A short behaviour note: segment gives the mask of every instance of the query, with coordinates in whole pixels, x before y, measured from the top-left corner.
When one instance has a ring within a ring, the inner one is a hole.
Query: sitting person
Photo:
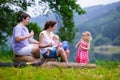
[[[57,25],[56,21],[49,20],[51,21],[48,21],[45,23],[43,31],[40,33],[39,38],[39,44],[40,52],[43,56],[43,58],[45,54],[46,56],[48,48],[54,46],[52,45],[54,33],[52,32],[56,29]],[[50,52],[48,57],[51,58],[55,58],[59,56],[60,56],[63,62],[68,62],[67,55],[68,53],[69,55],[69,50],[65,51],[64,50],[62,47],[58,47],[58,49],[57,47],[55,53]]]
[[[59,40],[59,36],[55,34],[53,37],[53,40],[52,45],[54,46],[50,47],[49,47],[47,52],[46,57],[49,56],[50,52],[50,51],[54,51],[55,53],[55,48],[62,47],[62,44]]]
[[[26,25],[28,24],[30,20],[30,16],[26,13],[22,13],[24,14],[21,14],[20,19],[20,23],[15,26],[13,30],[13,37],[12,35],[13,39],[13,50],[15,54],[15,61],[17,58],[17,57],[23,56],[32,56],[36,58],[40,58],[39,46],[39,42],[32,38],[34,36],[34,32],[32,31],[29,33],[28,29]],[[26,57],[23,58],[24,57],[20,57],[22,58],[19,58],[20,59],[16,61],[24,61],[24,60],[27,61],[32,61],[28,59],[30,58],[27,59]]]

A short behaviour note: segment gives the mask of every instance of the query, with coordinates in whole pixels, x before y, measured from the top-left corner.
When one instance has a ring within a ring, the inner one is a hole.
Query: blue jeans
[[[58,57],[56,53],[56,48],[52,48],[54,49],[50,50],[50,54],[48,56],[46,55],[47,53],[46,51],[43,55],[44,58],[57,58]]]

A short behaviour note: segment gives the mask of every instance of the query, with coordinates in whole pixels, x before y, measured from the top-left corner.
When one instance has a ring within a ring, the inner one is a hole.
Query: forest
[[[82,32],[85,31],[90,31],[92,34],[93,39],[93,43],[95,46],[106,45],[114,45],[119,46],[120,44],[120,31],[119,33],[120,27],[120,2],[116,2],[118,3],[114,3],[106,5],[99,5],[85,8],[83,9],[87,12],[85,14],[81,15],[80,15],[75,12],[74,13],[74,21],[76,33],[73,43],[75,43],[80,39],[81,35]],[[60,17],[57,16],[56,13],[52,13],[46,16],[41,16],[33,17],[31,20],[31,22],[33,22],[37,23],[40,27],[42,29],[44,25],[46,19],[47,20],[53,19],[58,21],[59,22],[61,21]],[[58,27],[59,27],[62,25],[58,23]]]
[[[55,0],[57,1],[45,0],[42,0],[38,1],[38,4],[44,6],[44,8],[45,9],[39,8],[43,10],[42,15],[46,14],[46,15],[50,13],[50,12],[54,12],[55,13],[60,17],[61,17],[61,25],[62,23],[61,29],[60,27],[57,34],[60,36],[61,40],[64,40],[65,39],[69,41],[69,42],[73,42],[74,36],[75,38],[75,33],[73,17],[73,11],[76,11],[79,15],[80,13],[80,15],[85,13],[85,9],[84,11],[79,5],[75,3],[77,1],[75,0],[67,1],[63,1]],[[14,27],[19,21],[19,17],[22,12],[26,12],[28,7],[32,6],[34,9],[35,10],[37,11],[36,8],[36,4],[34,0],[27,1],[25,0],[1,0],[0,3],[0,45],[1,45],[0,49],[3,49],[3,47],[6,47],[6,42],[8,38],[12,36],[12,31]],[[40,30],[40,26],[38,30],[38,28],[34,29],[34,31],[36,35],[34,36],[38,36],[38,33],[39,35],[41,28]],[[33,29],[35,27],[33,26],[37,27],[39,26],[35,23],[34,22],[32,26],[31,27],[32,22],[29,29]],[[68,36],[70,34],[69,38],[68,38],[64,36]],[[46,8],[48,9],[50,9],[46,12]],[[49,3],[47,7],[46,4],[46,3]],[[34,10],[33,12],[31,12],[35,14]],[[61,34],[61,31],[64,31],[64,33],[62,32]],[[45,11],[46,13],[44,13]],[[66,35],[63,35],[64,34]]]
[[[116,3],[115,3],[107,5],[100,5],[91,7],[84,9],[86,10],[86,14],[85,14],[81,16],[76,15],[75,22],[76,22],[76,26],[79,30],[80,33],[86,30],[90,31],[92,33],[93,37],[94,44],[95,46],[104,45],[115,45],[119,46],[120,44],[120,31],[119,33],[120,27],[120,2]]]

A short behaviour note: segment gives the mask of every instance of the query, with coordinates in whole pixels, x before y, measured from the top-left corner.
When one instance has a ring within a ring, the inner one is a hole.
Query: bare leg
[[[33,47],[32,51],[33,57],[38,58],[40,58],[40,53],[39,48],[37,44],[34,44]]]
[[[68,49],[66,50],[65,51],[67,58],[67,60],[70,53],[70,50]]]
[[[48,50],[46,55],[49,56],[50,52],[50,50]]]
[[[57,54],[61,57],[63,62],[68,62],[66,54],[63,48],[58,48],[57,50]]]

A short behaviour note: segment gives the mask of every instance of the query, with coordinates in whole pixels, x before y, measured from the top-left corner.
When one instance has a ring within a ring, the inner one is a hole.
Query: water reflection
[[[102,61],[120,61],[120,51],[118,51],[119,47],[118,47],[116,51],[116,47],[111,46],[113,47],[109,46],[105,47],[107,46],[101,48],[95,52],[94,49],[91,49],[89,52],[89,57],[90,63],[93,63],[99,60]],[[69,62],[76,62],[75,59],[77,49],[74,49],[76,48],[72,45],[70,45],[70,51],[69,60],[68,58]]]
[[[94,63],[99,60],[102,61],[120,61],[120,53],[109,53],[105,52],[107,53],[99,52],[101,53],[95,52],[90,51],[89,53],[89,57],[90,63]],[[75,57],[76,55],[75,50],[74,52],[70,54],[69,59],[70,62],[75,62]]]
[[[109,53],[105,52],[107,53],[100,52],[102,53],[94,52],[89,56],[90,58],[90,62],[95,62],[96,60],[109,61],[120,61],[120,53]]]

